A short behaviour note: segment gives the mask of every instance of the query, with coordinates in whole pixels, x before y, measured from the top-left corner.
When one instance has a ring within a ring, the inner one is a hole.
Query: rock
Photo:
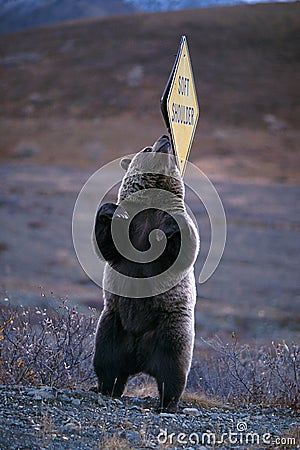
[[[34,92],[29,95],[28,100],[34,103],[38,103],[43,101],[44,100],[41,94],[37,92]]]
[[[26,394],[29,396],[34,396],[39,394],[40,392],[40,390],[38,389],[31,389],[33,390],[28,390]]]
[[[132,445],[137,446],[141,444],[142,440],[142,438],[139,433],[136,432],[131,430],[122,430],[119,435],[120,437],[125,439]]]
[[[30,158],[36,155],[39,151],[38,146],[33,142],[28,142],[30,141],[26,142],[21,142],[17,147],[14,152],[14,157],[17,159],[21,159]]]
[[[71,402],[71,398],[64,394],[60,396],[59,399],[59,400],[64,402],[69,403]]]
[[[182,412],[183,412],[183,414],[196,416],[200,416],[202,415],[201,411],[200,411],[196,408],[190,408],[186,407],[188,408],[184,408]]]
[[[35,52],[20,52],[18,53],[12,54],[4,57],[0,59],[0,64],[3,65],[7,66],[20,65],[28,62],[31,63],[37,63],[41,60],[41,56],[39,53]]]
[[[99,406],[104,407],[106,406],[106,403],[101,394],[98,394],[98,397],[97,402]]]
[[[127,83],[129,87],[139,87],[142,82],[144,74],[144,69],[142,65],[138,64],[136,64],[131,68],[127,74]]]
[[[176,416],[176,414],[171,413],[167,413],[163,412],[159,414],[160,417],[173,418],[177,417]]]
[[[29,396],[33,397],[34,400],[41,400],[43,399],[48,400],[53,399],[55,398],[53,394],[49,389],[47,386],[48,389],[33,389],[28,391],[27,394]]]
[[[66,40],[62,45],[60,49],[60,53],[66,53],[73,50],[74,46],[74,40],[70,39],[72,40],[68,39],[70,40]]]
[[[146,444],[146,448],[150,448],[157,449],[157,443],[152,441],[148,441]]]
[[[135,410],[140,411],[141,409],[139,406],[135,405],[131,406],[128,408],[131,410]]]
[[[287,126],[286,122],[278,118],[272,114],[266,114],[263,118],[264,121],[268,127],[270,131],[280,131],[287,128]]]

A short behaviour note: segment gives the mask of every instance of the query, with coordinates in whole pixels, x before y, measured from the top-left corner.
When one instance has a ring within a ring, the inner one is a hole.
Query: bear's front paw
[[[127,213],[123,207],[113,203],[104,203],[99,209],[97,213],[97,221],[103,222],[108,220],[111,221],[113,217],[117,219],[128,219],[129,217]]]

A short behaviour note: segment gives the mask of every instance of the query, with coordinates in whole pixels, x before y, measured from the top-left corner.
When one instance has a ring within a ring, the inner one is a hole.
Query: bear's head
[[[169,136],[163,135],[151,146],[146,147],[136,154],[133,158],[125,157],[121,160],[121,166],[126,172],[120,188],[118,202],[122,201],[139,190],[152,189],[162,189],[175,195],[182,201],[184,197],[184,184],[172,152]]]

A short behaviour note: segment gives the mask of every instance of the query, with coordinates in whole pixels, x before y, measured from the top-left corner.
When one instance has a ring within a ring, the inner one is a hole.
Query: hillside
[[[299,180],[299,153],[296,146],[299,139],[300,97],[298,86],[300,11],[299,3],[225,7],[156,13],[142,13],[102,19],[84,20],[48,26],[3,36],[1,40],[1,69],[0,80],[3,91],[1,106],[1,126],[5,131],[1,138],[1,158],[26,156],[29,162],[68,164],[90,167],[126,153],[154,140],[164,129],[159,107],[159,100],[173,63],[181,34],[187,34],[202,113],[191,156],[211,176],[224,176],[294,182]]]
[[[2,41],[2,80],[7,88],[1,115],[23,117],[25,107],[33,92],[39,92],[40,99],[35,100],[36,106],[30,117],[47,117],[67,114],[73,117],[89,118],[113,115],[126,111],[155,115],[159,98],[171,68],[181,34],[188,36],[199,95],[204,115],[214,121],[239,124],[260,122],[262,113],[272,113],[296,125],[299,119],[299,103],[297,79],[299,65],[300,4],[292,4],[227,7],[159,13],[146,13],[115,18],[91,20],[51,26],[3,36]],[[138,64],[140,71],[132,71]]]
[[[0,33],[5,33],[34,27],[45,24],[89,17],[102,16],[117,14],[132,13],[135,9],[133,5],[126,4],[121,0],[111,0],[108,2],[105,0],[82,0],[74,2],[73,0],[64,0],[60,1],[52,0],[41,0],[43,1],[27,0],[10,1],[0,0]]]

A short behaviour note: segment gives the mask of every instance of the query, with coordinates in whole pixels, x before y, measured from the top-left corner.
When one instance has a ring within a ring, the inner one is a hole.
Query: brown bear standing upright
[[[184,203],[184,184],[174,161],[168,136],[161,136],[152,147],[147,147],[135,155],[132,160],[125,157],[121,163],[126,172],[119,190],[118,204],[104,203],[97,212],[94,231],[94,245],[99,256],[106,260],[103,283],[104,289],[104,307],[98,323],[95,345],[94,368],[98,378],[98,391],[106,395],[121,396],[129,376],[142,372],[155,377],[160,395],[160,408],[171,411],[176,410],[179,399],[184,389],[191,363],[194,339],[194,309],[196,298],[196,290],[193,266],[199,250],[199,241],[197,229],[187,212]],[[165,246],[163,252],[154,260],[140,261],[130,257],[131,245],[143,255],[156,241],[159,245],[163,241]],[[112,224],[115,220],[115,235],[126,242],[126,232],[129,236],[130,244],[126,254],[117,247]],[[161,203],[161,208],[153,207],[153,199],[156,195],[156,201]],[[120,274],[121,282],[116,274]]]

